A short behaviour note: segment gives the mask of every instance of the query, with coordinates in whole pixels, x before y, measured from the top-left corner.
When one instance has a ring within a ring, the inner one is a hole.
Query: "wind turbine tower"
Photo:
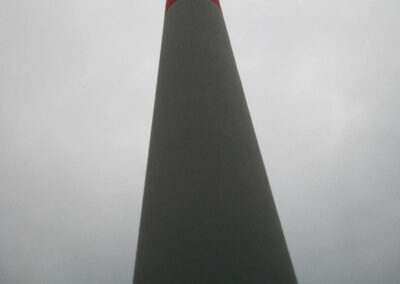
[[[134,276],[134,284],[216,283],[274,283],[291,284],[297,282],[271,191],[234,58],[219,0],[167,0],[166,10],[148,161]]]

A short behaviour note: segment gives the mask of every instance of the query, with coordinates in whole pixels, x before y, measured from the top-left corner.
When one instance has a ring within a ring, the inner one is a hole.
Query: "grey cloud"
[[[162,29],[163,3],[123,0],[51,1],[1,0],[0,8],[0,283],[130,283],[132,278]],[[400,125],[399,98],[400,36],[398,32],[400,4],[395,0],[370,1],[352,0],[324,1],[310,0],[240,0],[221,2],[255,127],[298,278],[300,283],[400,283],[400,250],[398,238],[400,231],[398,207],[400,200]]]

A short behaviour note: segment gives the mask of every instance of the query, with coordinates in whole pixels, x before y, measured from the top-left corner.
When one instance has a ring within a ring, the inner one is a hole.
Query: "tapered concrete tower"
[[[134,284],[225,283],[296,283],[296,279],[266,174],[225,25],[219,0],[168,0],[167,4],[152,129],[134,278]]]

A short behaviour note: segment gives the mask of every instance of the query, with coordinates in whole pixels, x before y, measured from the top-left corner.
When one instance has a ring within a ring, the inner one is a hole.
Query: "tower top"
[[[177,0],[167,0],[166,5],[166,11],[165,9],[166,13],[168,10]],[[219,0],[210,0],[213,2],[220,8],[221,8],[221,6]]]

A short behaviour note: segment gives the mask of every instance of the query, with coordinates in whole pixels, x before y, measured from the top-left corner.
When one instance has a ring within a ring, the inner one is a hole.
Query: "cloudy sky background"
[[[23,283],[130,283],[132,279],[161,39],[164,1],[114,0],[0,0],[0,284]],[[400,43],[400,0],[227,0],[221,2],[253,120],[294,265],[300,283],[372,283],[400,284]]]

